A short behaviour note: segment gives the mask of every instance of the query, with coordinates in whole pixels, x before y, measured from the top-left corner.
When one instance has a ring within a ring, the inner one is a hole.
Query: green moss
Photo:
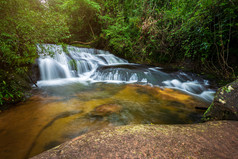
[[[67,54],[69,54],[68,47],[68,45],[66,44],[61,44],[63,51]]]
[[[82,48],[93,48],[89,45],[81,44],[73,44],[71,45],[77,47]]]
[[[212,103],[208,108],[204,114],[202,118],[202,121],[207,121],[211,120],[211,119],[210,115],[208,115],[211,110],[213,109],[214,105],[214,103]]]

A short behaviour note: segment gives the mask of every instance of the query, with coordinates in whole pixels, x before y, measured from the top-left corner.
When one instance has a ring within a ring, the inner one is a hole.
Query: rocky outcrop
[[[235,81],[219,89],[218,90],[213,101],[213,102],[204,114],[204,120],[238,120],[238,80]]]
[[[200,124],[180,125],[131,125],[109,128],[91,132],[87,134],[78,137],[74,139],[32,158],[33,159],[53,159],[92,158],[207,158],[205,159],[214,158],[224,158],[228,159],[237,158],[238,154],[238,132],[238,121],[214,121]]]

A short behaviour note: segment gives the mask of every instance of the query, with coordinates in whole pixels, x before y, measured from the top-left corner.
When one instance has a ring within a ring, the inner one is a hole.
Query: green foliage
[[[100,16],[103,28],[103,33],[101,37],[106,40],[111,48],[115,52],[122,54],[142,62],[161,62],[180,61],[185,59],[189,59],[196,63],[203,70],[212,72],[217,75],[221,75],[225,78],[229,78],[234,76],[233,70],[229,64],[231,64],[229,57],[237,56],[236,50],[237,46],[235,42],[238,38],[237,26],[238,22],[238,6],[236,1],[216,0],[205,0],[185,1],[187,0],[156,1],[138,0],[140,1],[128,0],[123,1],[117,0],[106,0],[103,4],[102,14]]]
[[[133,41],[137,35],[136,35],[139,30],[132,25],[127,25],[129,24],[124,23],[124,17],[120,14],[118,14],[115,20],[111,18],[106,16],[102,17],[103,19],[109,23],[113,24],[111,25],[109,25],[107,29],[103,30],[105,38],[108,39],[110,39],[109,44],[109,46],[111,46],[117,51],[120,53],[122,53],[126,50],[128,51],[124,53],[131,52],[133,51],[129,49],[132,49]]]
[[[179,24],[177,28],[175,26],[172,30],[176,33],[171,36],[178,41],[179,47],[181,51],[185,58],[190,58],[197,61],[203,65],[208,70],[212,71],[218,75],[222,75],[226,77],[233,77],[233,70],[228,64],[228,60],[231,44],[232,46],[231,40],[237,38],[237,34],[235,35],[236,30],[234,21],[237,21],[238,17],[236,13],[238,8],[232,1],[214,1],[210,1],[200,0],[192,4],[191,1],[192,6],[186,7],[189,3],[188,2],[180,3],[181,6],[179,8],[180,12],[177,13],[178,17],[175,19],[179,20]],[[213,64],[216,62],[219,64],[217,65]],[[190,10],[186,9],[190,7]]]
[[[109,40],[109,46],[114,50],[120,54],[124,54],[128,58],[136,59],[139,55],[142,61],[149,55],[146,50],[151,46],[145,46],[143,37],[142,37],[145,32],[145,29],[143,30],[141,25],[142,21],[142,17],[145,11],[144,9],[145,1],[139,1],[127,0],[122,2],[117,0],[113,1],[105,1],[104,4],[103,13],[100,17],[103,26],[104,26],[103,30],[102,38]],[[149,39],[154,41],[153,37]]]
[[[100,31],[100,26],[98,22],[97,15],[100,11],[101,7],[97,1],[91,0],[53,0],[49,1],[49,8],[50,8],[55,11],[64,15],[68,18],[67,19],[66,21],[69,27],[70,32],[72,36],[71,41],[79,40],[84,41],[88,41],[96,38],[96,35],[98,35]]]
[[[37,0],[0,0],[1,7],[0,8],[1,15],[0,20],[0,86],[1,90],[0,91],[0,105],[5,103],[9,103],[14,102],[23,97],[23,93],[24,89],[23,82],[19,83],[19,78],[12,78],[15,77],[22,76],[26,76],[28,69],[38,56],[36,50],[36,44],[41,43],[49,43],[63,41],[70,36],[68,27],[65,21],[65,17],[59,14],[47,9]]]
[[[1,81],[0,86],[0,91],[1,89],[0,96],[0,105],[2,105],[6,103],[13,103],[21,100],[24,96],[24,90],[21,86],[19,82],[15,80],[13,75],[6,71],[2,72],[0,69],[1,72],[0,72],[3,76],[2,75],[1,79],[3,78],[7,80],[5,81],[6,80]]]

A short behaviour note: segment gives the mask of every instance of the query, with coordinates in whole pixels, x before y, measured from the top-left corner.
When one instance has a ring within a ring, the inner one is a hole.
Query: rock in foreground
[[[80,136],[72,140],[32,158],[33,159],[59,159],[86,158],[236,158],[238,155],[238,121],[215,121],[201,124],[183,125],[131,125],[99,130]]]
[[[218,90],[213,101],[213,102],[207,110],[204,115],[204,119],[207,120],[238,120],[238,80],[235,81],[219,89]]]

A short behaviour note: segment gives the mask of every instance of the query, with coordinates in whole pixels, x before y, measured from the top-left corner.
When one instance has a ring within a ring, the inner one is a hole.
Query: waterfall
[[[79,82],[97,82],[120,83],[129,83],[148,84],[153,86],[166,87],[179,90],[190,94],[196,97],[198,97],[210,102],[213,98],[214,94],[213,90],[209,89],[208,81],[193,75],[189,75],[183,72],[172,73],[168,73],[162,72],[163,69],[156,67],[150,67],[148,66],[130,63],[123,59],[115,56],[107,51],[69,46],[62,47],[61,45],[44,44],[42,45],[38,45],[38,51],[40,56],[39,60],[39,64],[41,79],[38,83],[39,86],[49,85],[53,85],[62,84],[74,81]]]
[[[40,71],[41,75],[41,80],[50,80],[66,78],[71,78],[84,76],[85,73],[92,73],[89,75],[92,75],[96,70],[99,66],[110,65],[120,64],[124,64],[128,63],[127,61],[117,57],[111,54],[107,51],[92,49],[83,48],[79,48],[71,46],[67,46],[66,51],[59,45],[45,44],[44,45],[38,46],[38,52],[40,53],[39,64]],[[52,53],[52,56],[49,54]]]

